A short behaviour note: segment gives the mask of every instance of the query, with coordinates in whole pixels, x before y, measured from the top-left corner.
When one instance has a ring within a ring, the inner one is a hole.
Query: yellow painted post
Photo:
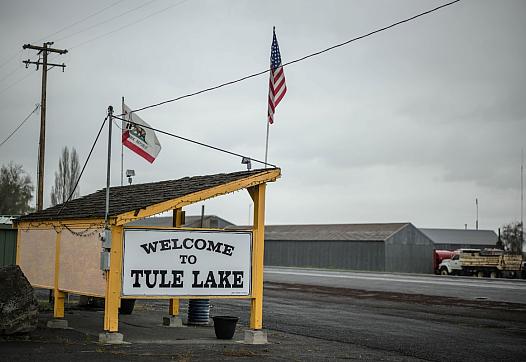
[[[177,208],[173,210],[173,226],[176,227],[181,227],[184,223],[184,213],[181,208]],[[179,298],[172,298],[171,300],[170,298],[169,311],[169,315],[174,316],[180,315],[179,314]]]
[[[20,257],[19,253],[22,231],[20,224],[18,224],[16,244],[16,250],[15,263],[16,265],[20,265]]]
[[[56,229],[55,259],[54,278],[54,318],[64,318],[65,293],[60,291],[59,288],[60,263],[60,249],[61,235],[62,229]]]
[[[263,293],[263,274],[264,252],[264,236],[265,194],[266,184],[259,184],[248,189],[254,203],[253,240],[252,271],[252,296],[251,305],[250,328],[255,330],[262,329]]]
[[[123,226],[111,226],[111,236],[110,269],[106,276],[107,281],[106,288],[105,304],[104,325],[104,330],[110,332],[118,332],[118,312],[120,305],[121,290],[123,247]]]

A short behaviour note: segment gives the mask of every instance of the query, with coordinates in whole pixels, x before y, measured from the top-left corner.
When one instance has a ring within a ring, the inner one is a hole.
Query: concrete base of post
[[[116,332],[102,332],[104,333],[99,333],[99,343],[102,344],[124,344],[127,343],[123,341],[123,334]]]
[[[184,327],[183,323],[181,318],[177,316],[164,316],[162,322],[163,326],[170,327],[178,327],[176,328]]]
[[[65,319],[60,319],[56,318],[58,319],[52,319],[48,321],[47,322],[47,328],[56,329],[68,329],[68,321]]]
[[[268,343],[267,336],[267,332],[262,330],[245,330],[244,339],[244,343],[247,344],[266,344]]]

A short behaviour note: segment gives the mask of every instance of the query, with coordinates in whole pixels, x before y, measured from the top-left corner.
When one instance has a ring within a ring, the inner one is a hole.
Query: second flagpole
[[[266,135],[266,139],[265,156],[265,168],[267,168],[267,163],[268,149],[269,131],[269,126],[270,124],[267,118],[266,124],[267,122]]]
[[[122,140],[122,134],[124,130],[124,122],[121,121],[121,186],[123,186],[123,148],[124,146]],[[121,114],[125,115],[124,114],[124,96],[122,97],[121,110]]]

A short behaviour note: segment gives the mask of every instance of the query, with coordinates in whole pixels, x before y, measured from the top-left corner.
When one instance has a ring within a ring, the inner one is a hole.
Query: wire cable
[[[108,116],[106,116],[103,122],[93,143],[90,151],[83,166],[78,178],[73,189],[68,197],[68,198],[62,205],[60,209],[55,216],[59,216],[62,211],[67,204],[71,199],[76,189],[85,169],[91,156],[96,144],[97,143],[101,133],[108,118]]]
[[[189,0],[184,0],[177,3],[161,9],[154,12],[144,17],[129,23],[123,25],[113,30],[82,42],[68,48],[70,49],[74,49],[97,40],[108,36],[119,31],[131,26],[135,25],[152,17],[158,14],[166,11],[172,8],[181,5]]]
[[[9,57],[4,61],[0,64],[0,69],[9,63],[16,58],[21,54],[23,53],[23,50],[19,50],[18,52]]]
[[[142,124],[139,124],[129,120],[122,118],[118,116],[112,116],[112,117],[120,120],[140,127],[145,128],[182,140],[199,145],[205,147],[218,151],[239,157],[244,158],[260,163],[264,165],[271,166],[277,169],[277,166],[266,162],[255,159],[251,157],[242,155],[231,151],[210,145],[181,136],[165,131]]]
[[[35,42],[39,42],[50,37],[60,33],[91,18],[115,6],[124,1],[125,0],[119,0],[109,5],[102,9],[68,25],[35,41]],[[22,53],[22,49],[16,53],[6,59],[4,62],[0,63],[0,70],[4,66],[9,63],[14,59],[20,54]]]
[[[125,0],[119,0],[107,6],[102,9],[95,12],[81,19],[63,27],[60,29],[37,40],[35,41],[37,42],[44,41],[42,40],[48,39],[52,36],[56,35],[74,26],[84,22],[89,19],[90,19],[95,16],[100,14],[105,11],[115,6],[124,1]]]
[[[60,38],[56,39],[56,41],[61,41],[72,37],[76,35],[87,31],[92,29],[96,27],[110,22],[120,17],[130,13],[144,7],[149,5],[158,0],[151,0],[134,8],[128,10],[122,13],[112,17],[108,19],[94,24],[86,28],[80,30],[71,34],[64,36]]]
[[[6,91],[19,83],[23,81],[29,77],[37,73],[35,72],[30,72],[26,74],[26,75],[21,78],[20,78],[9,85],[1,90],[0,89],[0,94],[4,93]]]
[[[0,147],[1,147],[17,132],[32,115],[40,108],[40,104],[36,104],[35,108],[15,129],[5,140],[0,143]]]
[[[13,75],[14,74],[20,70],[20,69],[21,68],[17,67],[15,68],[10,72],[6,74],[6,75],[1,78],[0,79],[0,83],[2,82]]]
[[[283,67],[293,64],[324,53],[351,43],[365,38],[397,26],[434,12],[459,2],[462,0],[456,0],[418,14],[370,32],[324,49],[307,55],[297,59],[282,64]],[[248,75],[238,79],[224,83],[195,92],[184,95],[147,106],[133,110],[134,113],[166,104],[214,90],[230,85],[268,73],[272,69],[268,69]]]

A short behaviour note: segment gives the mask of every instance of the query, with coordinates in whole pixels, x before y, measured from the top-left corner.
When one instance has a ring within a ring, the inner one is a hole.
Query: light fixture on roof
[[[131,185],[132,183],[132,177],[136,176],[135,175],[135,170],[131,169],[127,169],[126,172],[126,176],[128,179],[129,184]]]
[[[242,164],[246,164],[247,166],[247,170],[251,171],[251,159],[246,157],[243,157],[241,162]]]

